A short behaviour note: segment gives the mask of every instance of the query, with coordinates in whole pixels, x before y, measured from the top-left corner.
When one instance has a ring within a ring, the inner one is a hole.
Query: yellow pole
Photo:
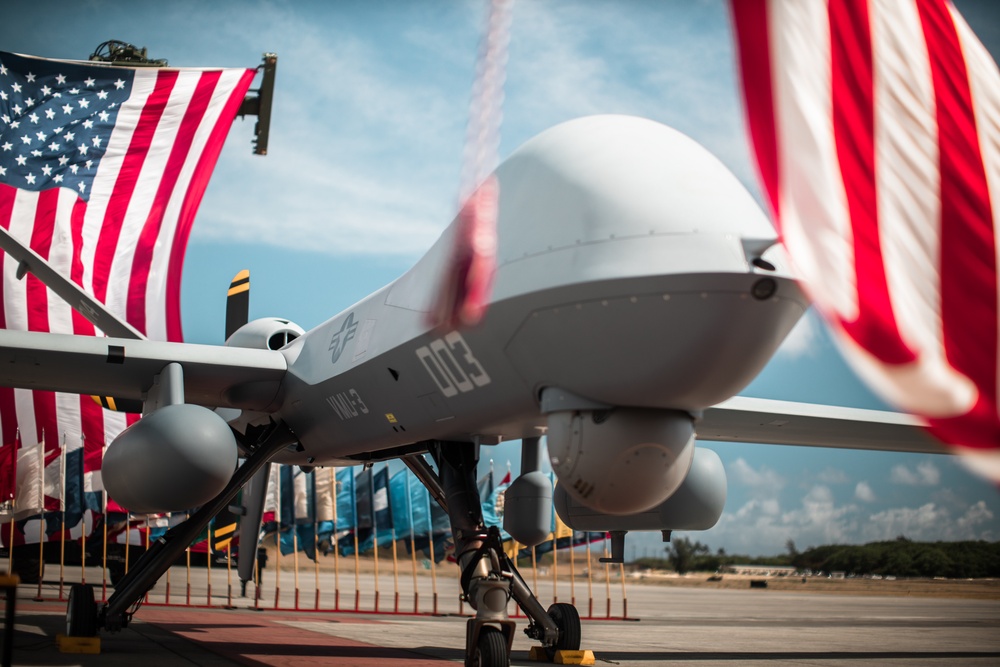
[[[571,599],[571,604],[576,607],[575,588],[575,530],[570,537],[570,577]]]
[[[586,551],[587,557],[588,605],[588,611],[587,618],[593,618],[593,575],[592,562],[591,545],[588,534],[588,538]]]
[[[314,609],[319,611],[320,595],[320,572],[318,560],[319,551],[318,530],[318,523],[314,517],[313,534],[313,550],[315,590]]]
[[[232,542],[230,537],[230,540],[226,547],[227,561],[227,607],[233,607],[232,598],[232,581],[231,574],[232,576],[231,559],[231,550]]]
[[[145,549],[148,553],[149,547],[149,541],[150,523],[149,519],[150,515],[146,513],[146,526],[145,545]],[[145,600],[148,604],[149,600],[149,591],[147,591],[145,595]]]
[[[353,531],[354,553],[355,575],[355,611],[359,611],[360,595],[359,563],[359,544],[358,539],[357,526],[355,526]]]
[[[275,560],[276,566],[275,601],[274,605],[277,610],[279,607],[280,585],[281,559],[281,527],[280,504],[277,513],[277,529],[275,535],[275,539],[276,555]]]
[[[622,611],[623,618],[628,618],[627,605],[627,600],[626,587],[624,567],[624,563],[619,563],[621,581],[622,593],[623,613]]]
[[[125,572],[127,575],[129,568],[130,542],[131,516],[131,512],[126,512],[125,533]]]
[[[86,584],[85,576],[86,554],[87,556],[86,547],[86,535],[87,531],[86,522],[86,509],[84,509],[81,516],[81,573],[80,584]]]
[[[65,523],[66,493],[66,439],[64,435],[60,466],[61,489],[60,502],[60,560],[59,583],[59,591],[58,600],[63,601],[63,597],[65,566],[65,537],[66,527]]]
[[[335,541],[337,533],[335,523],[334,528],[333,536],[331,539],[331,545],[334,551],[335,577],[335,610],[339,611],[340,589],[339,564],[339,544]]]
[[[191,578],[191,545],[186,546],[186,605],[191,607],[191,585],[192,587]],[[186,519],[190,519],[190,513],[185,513]]]
[[[210,522],[207,529],[206,542],[206,566],[207,588],[207,606],[212,607],[212,568],[213,552],[214,522]]]
[[[413,579],[414,601],[414,612],[415,614],[419,612],[419,597],[417,573],[417,565],[415,549],[415,538],[413,528],[413,523],[411,520],[410,533],[410,543]]]
[[[297,528],[294,518],[294,511],[293,514],[293,521],[291,526],[293,547],[293,573],[294,595],[294,610],[300,610],[300,604],[299,566]]]
[[[430,563],[432,582],[432,604],[433,614],[437,616],[438,610],[438,595],[436,571],[436,565],[434,544],[433,535],[433,526],[428,528]]]
[[[606,594],[606,618],[610,618],[611,614],[611,600],[610,596],[611,592],[610,585],[610,567],[609,563],[605,562],[605,572]],[[603,545],[603,551],[605,560],[609,557],[608,548],[608,541],[607,534],[605,534]]]
[[[165,585],[166,588],[165,593],[165,604],[170,605],[170,596],[171,584],[170,573],[171,569],[169,567],[166,572],[166,576]],[[171,516],[169,512],[166,518],[168,531],[171,527]]]
[[[557,533],[553,532],[553,546],[552,552],[553,558],[553,574],[552,578],[553,586],[553,603],[558,603],[558,598],[557,584],[558,578],[558,561],[557,557],[558,547],[558,542]]]
[[[518,557],[520,550],[520,544],[515,540],[513,544],[512,550],[513,554],[512,558],[515,568],[518,564]],[[514,608],[513,617],[520,617],[520,606],[515,603]]]
[[[374,595],[374,609],[377,613],[379,610],[379,600],[380,596],[379,579],[379,549],[377,523],[374,514],[374,507],[373,509],[373,527],[374,545],[373,549],[374,557],[374,578],[375,582]],[[374,504],[374,496],[373,498],[373,506]]]
[[[65,535],[66,531],[65,518],[65,507],[62,508],[60,522],[60,561],[58,598],[61,602],[63,600],[65,565]]]
[[[36,597],[39,601],[41,598],[42,584],[44,569],[44,546],[43,542],[44,536],[45,512],[45,493],[44,476],[45,444],[44,431],[43,429],[41,441],[39,444],[39,457],[40,471],[39,482],[40,486],[41,512],[39,519],[39,576]]]
[[[334,518],[333,529],[331,535],[331,546],[334,552],[335,576],[335,600],[334,609],[339,611],[340,588],[339,567],[339,541],[337,538],[337,525],[339,517],[339,509],[337,505],[337,495],[338,489],[336,477],[336,468],[330,468],[331,483],[333,488]]]
[[[398,613],[399,609],[399,586],[398,569],[397,546],[397,542],[394,534],[392,544],[393,569],[394,585],[394,613]]]
[[[281,521],[282,517],[281,486],[281,469],[279,465],[276,477],[276,492],[275,496],[277,500],[275,512],[276,516],[275,549],[276,553],[275,558],[275,593],[274,608],[278,610],[279,606],[281,566]]]
[[[104,500],[103,505],[103,522],[102,571],[102,599],[107,601],[107,557],[108,535],[107,506],[107,493],[105,490],[103,493]]]

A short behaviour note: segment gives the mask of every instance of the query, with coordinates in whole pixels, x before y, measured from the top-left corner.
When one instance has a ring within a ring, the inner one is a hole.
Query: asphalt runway
[[[870,597],[780,592],[764,589],[718,590],[631,584],[627,588],[629,620],[584,621],[583,648],[594,650],[598,665],[644,666],[655,665],[872,665],[1000,665],[1000,601],[909,597]],[[102,636],[101,656],[59,654],[55,647],[54,635],[65,630],[62,603],[33,601],[34,586],[20,588],[14,648],[15,665],[155,665],[159,666],[298,665],[405,665],[416,667],[461,663],[465,620],[458,616],[399,616],[346,612],[266,611],[172,607],[153,605],[141,608],[130,627],[119,634]],[[521,632],[526,624],[520,619],[511,664],[532,665],[527,656],[531,643]],[[553,592],[539,581],[540,596],[546,605]],[[560,601],[568,601],[568,591],[559,586]]]

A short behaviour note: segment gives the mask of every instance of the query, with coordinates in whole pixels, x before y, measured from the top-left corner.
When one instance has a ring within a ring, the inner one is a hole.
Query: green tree
[[[706,556],[710,554],[709,548],[705,545],[699,542],[692,543],[687,537],[681,538],[675,537],[666,549],[671,564],[677,573],[683,574],[696,569],[696,562],[699,556]]]

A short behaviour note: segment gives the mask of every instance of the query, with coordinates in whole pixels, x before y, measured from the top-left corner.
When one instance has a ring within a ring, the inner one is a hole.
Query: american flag
[[[184,253],[194,217],[227,133],[256,72],[252,69],[209,69],[123,68],[94,63],[57,61],[0,52],[0,223],[56,268],[152,340],[182,340],[179,297]],[[83,447],[86,491],[102,491],[99,475],[104,448],[126,424],[126,415],[103,410],[88,396],[0,388],[0,434],[4,446],[13,446],[18,432],[23,447],[44,441],[48,450],[64,445],[70,455]],[[94,327],[31,275],[18,281],[16,263],[0,253],[2,268],[0,328],[99,336]]]
[[[732,0],[738,55],[751,138],[763,187],[793,262],[822,315],[832,325],[852,366],[887,400],[928,420],[932,434],[957,448],[976,471],[1000,482],[1000,412],[998,386],[998,231],[1000,224],[1000,74],[993,59],[948,0]]]

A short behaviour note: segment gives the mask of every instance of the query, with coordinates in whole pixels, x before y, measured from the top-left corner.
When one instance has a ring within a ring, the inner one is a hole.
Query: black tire
[[[581,624],[578,611],[573,605],[565,603],[556,603],[549,607],[548,614],[559,629],[559,638],[555,645],[545,648],[550,660],[554,658],[556,652],[560,650],[579,650],[581,643]]]
[[[97,609],[92,586],[87,584],[73,584],[70,590],[67,608],[67,635],[78,637],[92,637],[97,635]]]
[[[471,661],[467,661],[467,667],[510,667],[510,658],[507,647],[507,642],[502,632],[497,628],[490,626],[483,626],[480,632],[474,655],[471,657]]]

